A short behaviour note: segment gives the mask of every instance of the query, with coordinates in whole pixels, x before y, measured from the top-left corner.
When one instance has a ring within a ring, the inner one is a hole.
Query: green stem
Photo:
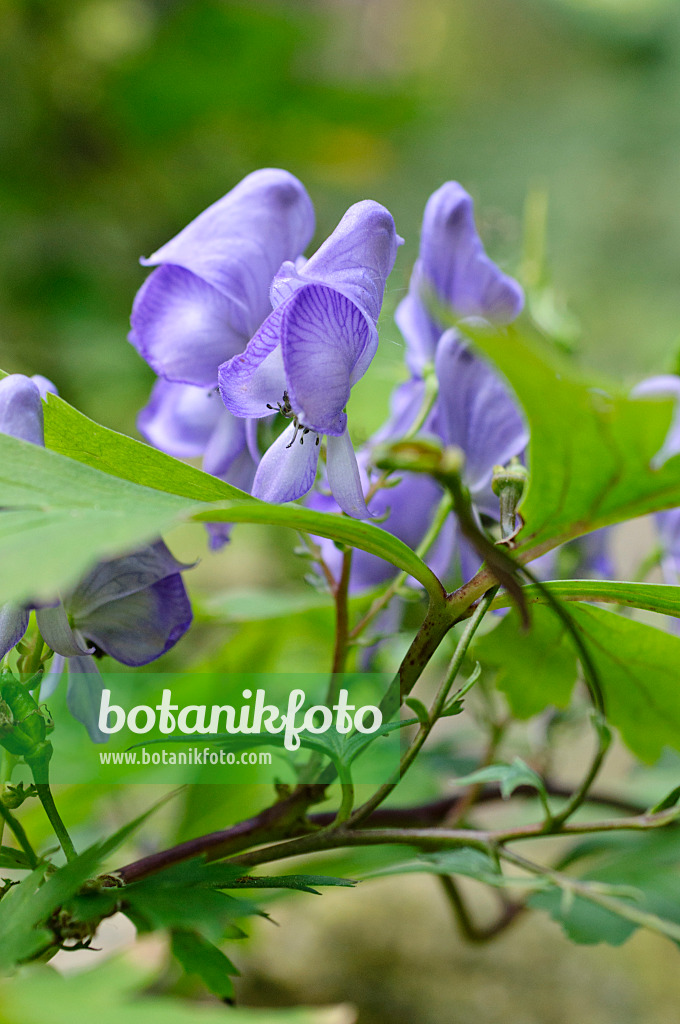
[[[430,710],[427,722],[421,724],[414,740],[401,758],[397,777],[392,781],[384,784],[349,818],[349,823],[353,826],[367,818],[386,798],[396,787],[415,759],[445,707],[448,695],[459,671],[470,643],[496,592],[497,587],[491,590],[479,603],[472,616],[467,623],[457,645],[451,662]],[[461,694],[471,687],[463,687]]]
[[[57,809],[48,783],[36,783],[36,788],[38,796],[40,800],[68,861],[71,861],[77,858],[77,853],[70,837]]]
[[[551,815],[551,828],[560,826],[569,819],[584,802],[588,796],[590,789],[602,766],[611,742],[611,734],[607,728],[603,719],[598,712],[593,712],[596,716],[597,747],[589,768],[582,782],[564,808],[557,814]]]
[[[637,925],[680,943],[680,926],[675,922],[663,919],[654,914],[644,911],[633,905],[595,889],[592,884],[581,882],[554,870],[538,865],[511,851],[502,848],[497,851],[501,858],[536,876],[547,879],[565,892],[569,892],[601,907]]]
[[[0,800],[0,814],[7,825],[11,830],[25,855],[31,868],[35,868],[38,864],[39,860],[20,822],[15,818],[7,807]]]
[[[382,609],[386,607],[404,584],[408,577],[408,573],[402,571],[386,589],[384,593],[375,599],[366,613],[350,633],[350,639],[354,640],[359,637],[366,627]],[[439,534],[452,509],[451,496],[447,493],[442,497],[431,524],[421,543],[416,549],[416,553],[420,558],[424,558]]]

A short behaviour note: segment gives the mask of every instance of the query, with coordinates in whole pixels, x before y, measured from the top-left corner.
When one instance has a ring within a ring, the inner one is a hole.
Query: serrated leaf
[[[531,438],[528,453],[530,473],[528,489],[522,507],[524,526],[518,537],[514,554],[535,556],[582,534],[651,512],[680,506],[680,455],[659,467],[654,460],[664,445],[674,406],[669,399],[632,398],[615,385],[581,376],[566,359],[511,327],[499,332],[463,328],[476,346],[497,365],[516,393],[529,424]]]
[[[332,886],[355,887],[356,881],[331,876],[299,874],[297,875],[271,876],[248,876],[237,880],[229,887],[235,889],[243,888],[290,889],[320,895],[319,891],[313,886]]]
[[[172,933],[171,944],[172,952],[187,975],[198,975],[209,990],[221,999],[232,999],[234,994],[234,987],[230,977],[240,973],[226,955],[212,943],[197,933],[185,931],[176,931]]]
[[[519,786],[528,786],[536,790],[547,807],[548,797],[544,783],[540,776],[517,756],[511,764],[496,764],[485,767],[466,775],[453,780],[453,785],[462,786],[474,785],[487,782],[499,782],[502,799],[508,799]]]

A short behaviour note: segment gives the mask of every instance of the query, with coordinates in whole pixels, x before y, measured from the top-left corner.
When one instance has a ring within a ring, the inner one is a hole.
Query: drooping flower
[[[263,456],[254,479],[252,494],[270,502],[283,502],[297,499],[309,491],[315,481],[321,437],[327,437],[327,473],[329,486],[340,507],[348,514],[360,518],[368,516],[354,451],[349,437],[345,408],[353,385],[364,375],[375,353],[378,341],[377,325],[386,279],[394,264],[399,239],[390,213],[377,202],[365,201],[350,207],[333,233],[309,260],[285,263],[274,280],[272,292],[273,311],[242,353],[225,362],[219,369],[220,393],[228,411],[243,418],[262,418],[277,410],[292,421]]]
[[[43,684],[43,696],[50,695],[66,663],[69,669],[68,704],[75,717],[86,725],[93,740],[104,740],[96,725],[102,684],[93,654],[106,653],[125,665],[140,666],[155,660],[172,647],[188,629],[192,618],[191,606],[180,573],[189,567],[175,560],[163,541],[159,540],[131,554],[99,563],[73,588],[49,606],[36,606],[36,617],[42,637],[56,654],[49,677]],[[43,377],[35,381],[21,375],[12,375],[0,381],[0,431],[38,445],[44,445],[43,412],[40,391],[55,390]],[[22,638],[28,626],[30,608],[5,605],[0,607],[0,657],[4,657]]]
[[[204,470],[242,489],[250,490],[260,456],[252,437],[248,441],[246,425],[227,411],[216,395],[218,366],[226,359],[241,352],[272,309],[269,295],[273,277],[284,261],[298,258],[314,233],[314,210],[304,187],[292,174],[276,168],[254,171],[143,263],[156,267],[138,293],[133,306],[130,340],[159,376],[149,402],[139,415],[139,431],[156,447],[179,458],[202,457]],[[213,547],[219,547],[228,535],[228,524],[207,524]]]

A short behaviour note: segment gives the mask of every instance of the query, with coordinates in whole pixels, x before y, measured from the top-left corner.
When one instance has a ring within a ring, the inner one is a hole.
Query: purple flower
[[[329,486],[340,507],[348,514],[360,518],[367,516],[355,454],[348,434],[345,408],[353,385],[362,377],[374,356],[378,341],[377,325],[386,279],[394,264],[399,240],[390,213],[376,202],[363,201],[349,209],[332,235],[309,260],[284,263],[274,281],[271,292],[274,309],[242,354],[229,359],[219,370],[220,391],[226,408],[237,417],[263,418],[277,409],[292,422],[264,454],[255,476],[252,494],[270,502],[283,502],[297,499],[309,491],[315,481],[321,437],[327,436],[327,472]]]
[[[500,271],[486,255],[475,228],[471,199],[458,183],[448,182],[430,197],[425,209],[419,257],[413,272],[407,297],[400,303],[395,317],[407,343],[407,362],[413,376],[394,391],[390,418],[360,456],[360,461],[368,465],[373,444],[403,437],[416,421],[425,400],[426,386],[423,377],[427,365],[433,363],[438,383],[438,397],[421,428],[423,433],[437,436],[444,444],[460,446],[466,458],[463,476],[477,514],[498,519],[498,500],[491,491],[492,468],[522,454],[528,439],[527,430],[507,386],[488,365],[473,354],[455,329],[445,330],[428,309],[431,297],[448,306],[459,318],[481,317],[491,322],[506,323],[519,314],[524,298],[520,286]],[[423,540],[442,495],[440,487],[422,476],[404,473],[396,487],[378,491],[370,503],[371,513],[389,514],[382,526],[414,548]],[[479,557],[459,534],[456,520],[450,516],[426,560],[440,577],[446,576],[457,554],[464,579],[470,578],[479,566]],[[352,589],[375,585],[395,573],[384,561],[359,553],[353,559]],[[334,565],[335,556],[327,544],[321,548]]]
[[[676,402],[676,406],[668,433],[661,449],[654,459],[654,465],[658,466],[680,452],[680,376],[672,375],[659,375],[640,382],[633,390],[632,395],[640,397],[674,398]],[[674,585],[680,584],[680,507],[657,513],[654,517],[662,548],[661,563],[662,573],[667,583]]]
[[[481,318],[493,324],[507,324],[519,315],[524,301],[522,288],[511,278],[505,275],[487,256],[475,226],[472,199],[459,183],[451,181],[441,186],[428,200],[424,213],[419,256],[412,273],[408,294],[398,306],[395,317],[407,344],[407,362],[412,373],[420,377],[427,364],[433,361],[444,328],[430,310],[429,304],[433,299],[447,307],[458,319]]]
[[[132,312],[130,341],[158,374],[165,379],[205,387],[216,386],[218,365],[240,352],[271,311],[269,294],[272,278],[284,261],[297,258],[310,241],[314,231],[314,211],[303,185],[287,171],[266,168],[248,175],[231,191],[203,212],[175,237],[142,263],[155,268],[136,296]]]
[[[97,564],[77,585],[52,605],[36,607],[36,617],[42,637],[55,653],[53,668],[43,686],[43,696],[52,692],[67,660],[69,669],[68,703],[73,715],[86,725],[93,740],[103,739],[96,725],[102,683],[92,654],[106,653],[125,665],[140,666],[155,660],[173,646],[188,629],[192,618],[191,606],[180,574],[188,567],[175,559],[162,541],[158,540],[134,553]],[[21,375],[13,375],[0,380],[0,431],[38,445],[44,445],[43,415],[41,391],[56,390],[42,377],[35,381]],[[28,626],[29,608],[5,605],[0,607],[0,657],[4,656],[23,636]]]

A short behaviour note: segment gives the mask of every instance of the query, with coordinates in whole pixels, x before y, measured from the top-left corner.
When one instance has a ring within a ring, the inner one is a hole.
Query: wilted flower
[[[390,213],[377,202],[367,201],[351,206],[332,235],[309,260],[285,263],[274,280],[271,297],[275,308],[243,352],[220,366],[219,377],[221,395],[228,410],[239,417],[262,418],[277,410],[292,422],[264,454],[256,474],[251,493],[267,501],[282,502],[297,499],[309,491],[315,481],[321,437],[327,436],[327,472],[330,489],[342,510],[358,518],[367,516],[357,464],[347,429],[346,405],[353,385],[364,375],[375,353],[378,341],[377,325],[386,279],[394,264],[399,239]]]

